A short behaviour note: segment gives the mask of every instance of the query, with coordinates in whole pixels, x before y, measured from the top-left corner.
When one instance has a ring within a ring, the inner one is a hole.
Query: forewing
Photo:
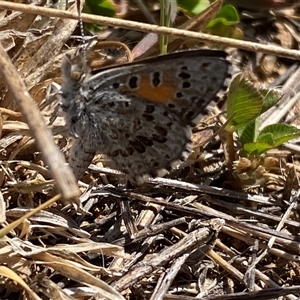
[[[205,50],[188,51],[178,52],[122,66],[105,70],[94,76],[86,83],[87,98],[91,98],[96,93],[100,90],[113,90],[122,94],[133,95],[165,106],[179,116],[181,120],[187,123],[196,122],[206,111],[206,107],[211,101],[216,100],[227,87],[231,74],[231,68],[227,57],[227,53],[223,51]]]

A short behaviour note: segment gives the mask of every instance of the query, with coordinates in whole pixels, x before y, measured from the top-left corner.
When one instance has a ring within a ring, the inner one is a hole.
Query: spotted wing
[[[99,152],[107,155],[114,161],[116,168],[129,175],[130,179],[137,182],[141,182],[150,176],[152,177],[165,175],[169,171],[187,158],[192,146],[191,139],[191,131],[190,126],[183,123],[174,113],[163,106],[135,96],[124,96],[115,91],[103,92],[94,95],[94,101],[85,103],[80,110],[75,109],[68,112],[69,120],[73,131],[78,137],[71,151],[70,164],[78,179],[81,177],[96,153]]]
[[[186,123],[196,122],[204,114],[209,103],[214,100],[217,100],[220,95],[227,88],[231,74],[231,66],[228,60],[227,53],[223,51],[205,50],[188,51],[178,52],[113,68],[108,69],[92,77],[86,84],[88,92],[86,98],[92,99],[94,94],[100,90],[114,90],[121,94],[132,95],[166,106],[180,117]]]

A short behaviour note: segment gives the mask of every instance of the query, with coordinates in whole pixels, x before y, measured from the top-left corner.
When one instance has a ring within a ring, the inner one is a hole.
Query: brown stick
[[[3,76],[16,102],[36,141],[38,147],[41,151],[45,161],[52,173],[53,177],[62,196],[66,201],[74,203],[80,207],[79,200],[80,191],[79,191],[76,180],[71,170],[67,164],[62,154],[54,142],[51,132],[47,127],[41,114],[36,104],[29,94],[17,71],[0,42],[0,72]]]
[[[284,49],[286,48],[270,45],[265,45],[256,43],[217,36],[196,32],[187,31],[185,30],[160,26],[138,22],[123,20],[119,19],[88,14],[82,14],[82,18],[84,22],[92,23],[129,29],[145,32],[153,32],[159,34],[163,34],[175,36],[183,38],[189,38],[201,41],[211,42],[210,43],[243,49],[248,51],[259,52],[297,60],[300,60],[300,51],[296,50]],[[71,13],[71,12],[48,8],[34,6],[16,3],[12,3],[7,1],[0,1],[0,8],[20,11],[29,13],[62,18],[78,19],[78,14]]]

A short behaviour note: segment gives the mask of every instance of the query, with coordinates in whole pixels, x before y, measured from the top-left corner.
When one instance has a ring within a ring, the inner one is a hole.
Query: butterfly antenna
[[[76,2],[77,6],[78,16],[78,20],[79,24],[80,32],[83,42],[83,55],[85,62],[87,59],[87,45],[84,32],[84,28],[83,23],[81,11],[81,0],[77,0]]]

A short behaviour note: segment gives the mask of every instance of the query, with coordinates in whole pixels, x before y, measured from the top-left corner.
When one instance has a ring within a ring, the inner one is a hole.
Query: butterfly
[[[106,154],[114,162],[115,168],[126,174],[131,181],[138,183],[142,183],[150,177],[163,176],[187,159],[192,149],[192,130],[206,111],[209,103],[219,97],[221,92],[225,92],[231,77],[231,66],[226,52],[215,50],[188,50],[160,56],[102,70],[97,74],[89,77],[86,68],[86,64],[82,55],[78,55],[73,58],[66,56],[62,64],[61,107],[65,114],[66,124],[71,134],[75,139],[70,155],[69,163],[77,179],[81,178],[91,162],[96,153]]]

